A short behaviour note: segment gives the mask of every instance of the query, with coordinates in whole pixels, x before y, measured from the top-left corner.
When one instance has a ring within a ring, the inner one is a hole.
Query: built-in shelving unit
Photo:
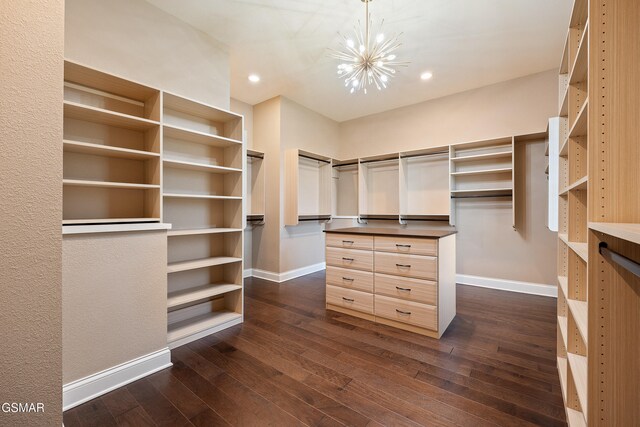
[[[161,154],[160,117],[161,94],[158,90],[91,69],[76,63],[64,61],[64,80],[63,191],[63,225],[110,224],[141,222],[158,222],[162,215],[160,158]]]
[[[285,152],[285,203],[284,222],[286,226],[296,226],[302,221],[324,221],[331,219],[332,209],[331,205],[332,201],[331,193],[332,187],[332,162],[331,158],[297,149],[290,149]]]
[[[173,224],[173,228],[168,234],[168,341],[171,349],[242,321],[243,299],[242,277],[243,231],[243,119],[239,115],[168,93],[163,93],[163,186],[164,222]]]
[[[247,150],[246,157],[246,204],[245,211],[247,212],[246,217],[247,224],[253,226],[262,225],[265,223],[266,201],[266,171],[265,173],[266,164],[264,158],[264,153],[253,150]]]

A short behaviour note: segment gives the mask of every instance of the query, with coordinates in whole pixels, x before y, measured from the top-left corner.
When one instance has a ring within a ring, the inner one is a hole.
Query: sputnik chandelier
[[[351,93],[362,90],[366,95],[368,86],[374,86],[379,90],[386,88],[389,81],[395,74],[397,67],[406,67],[410,63],[397,61],[394,53],[401,45],[399,38],[403,33],[386,38],[382,30],[384,19],[372,39],[371,34],[372,21],[369,12],[369,3],[374,0],[361,0],[365,5],[365,21],[364,32],[360,20],[354,28],[354,38],[350,38],[340,33],[342,41],[340,50],[331,49],[330,56],[341,61],[337,68],[337,74],[345,83],[345,87],[350,88]]]

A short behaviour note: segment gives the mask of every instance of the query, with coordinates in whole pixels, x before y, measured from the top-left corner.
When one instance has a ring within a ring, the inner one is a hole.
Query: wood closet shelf
[[[170,344],[174,343],[180,340],[199,334],[205,336],[233,325],[241,322],[243,314],[230,311],[217,311],[197,316],[193,318],[177,322],[169,325],[167,337]],[[176,347],[171,345],[169,347]]]
[[[595,231],[636,244],[640,244],[640,224],[617,223],[589,222],[589,228]]]
[[[562,340],[564,344],[565,349],[568,343],[567,339],[568,337],[568,322],[567,317],[563,316],[558,316],[557,318]]]
[[[559,373],[561,389],[563,397],[566,401],[567,391],[567,367],[568,363],[566,357],[562,357],[558,356],[557,359],[557,364]]]
[[[234,257],[229,257],[222,256],[218,257],[213,257],[201,259],[171,263],[169,264],[167,269],[168,273],[173,273],[216,266],[234,263],[242,262],[242,258]]]
[[[512,151],[503,151],[503,152],[484,154],[472,155],[459,157],[455,157],[451,158],[451,161],[456,162],[466,162],[486,160],[490,160],[504,158],[508,158],[512,156]]]
[[[163,132],[166,137],[195,143],[220,148],[224,148],[232,146],[242,145],[242,142],[238,140],[222,136],[185,128],[179,126],[164,124],[163,127]]]
[[[183,229],[171,230],[167,233],[169,237],[184,236],[189,236],[210,234],[229,233],[242,232],[242,229],[238,228],[201,228],[197,229]]]
[[[67,219],[62,221],[62,225],[83,225],[102,224],[135,223],[160,222],[160,218],[90,218],[88,219]]]
[[[568,352],[567,357],[575,384],[579,402],[583,413],[587,413],[587,380],[588,366],[586,357]]]
[[[570,86],[585,81],[588,74],[588,38],[589,28],[588,21],[585,25],[576,57],[572,67],[569,79]]]
[[[242,169],[207,164],[187,161],[170,159],[165,158],[163,161],[164,166],[174,168],[197,171],[204,172],[221,174],[236,173],[242,173]]]
[[[88,143],[79,141],[63,140],[63,146],[64,152],[102,156],[115,158],[119,158],[137,160],[143,160],[159,158],[161,153],[130,149],[100,144]]]
[[[160,189],[160,185],[152,184],[125,183],[115,182],[99,181],[85,180],[67,179],[63,179],[63,185],[67,186],[88,187],[104,188],[123,189],[141,190]]]
[[[482,175],[489,174],[508,173],[512,173],[513,168],[501,168],[489,169],[469,171],[459,172],[452,172],[451,175],[454,176],[467,176]]]
[[[575,322],[578,330],[585,344],[588,344],[588,306],[587,302],[573,299],[567,297],[567,304]]]
[[[168,198],[172,198],[195,199],[200,199],[223,200],[242,200],[242,197],[238,196],[224,196],[218,195],[196,194],[170,193],[163,193],[163,197]]]
[[[94,107],[68,101],[63,101],[64,107],[64,117],[75,119],[116,127],[134,130],[145,131],[157,126],[159,126],[159,122],[143,118],[125,114],[109,110]]]
[[[230,284],[209,284],[204,286],[195,287],[180,291],[174,292],[168,294],[167,305],[168,309],[172,309],[181,306],[195,302],[205,300],[213,297],[242,289],[242,285]]]

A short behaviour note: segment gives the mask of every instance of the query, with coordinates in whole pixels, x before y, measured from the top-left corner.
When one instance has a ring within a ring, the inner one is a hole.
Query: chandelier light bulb
[[[353,48],[354,46],[354,41],[352,39],[348,39],[346,43],[349,48]]]
[[[392,61],[396,59],[396,55],[394,54],[389,55],[387,56],[387,60]]]
[[[360,45],[359,50],[360,53],[363,53],[365,51],[365,47],[364,45]]]
[[[432,78],[433,76],[433,74],[432,73],[427,71],[427,72],[422,73],[420,77],[423,80],[428,80]]]
[[[381,43],[384,39],[384,34],[381,33],[376,36],[376,41],[377,43]]]
[[[359,80],[356,79],[352,81],[352,85],[354,88],[358,86],[359,84]]]
[[[382,75],[380,79],[381,79],[382,82],[387,82],[388,80],[388,79],[387,75]]]

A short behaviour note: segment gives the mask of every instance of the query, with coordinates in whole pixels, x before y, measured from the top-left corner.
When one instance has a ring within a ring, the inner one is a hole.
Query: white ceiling
[[[327,48],[336,48],[339,40],[338,32],[350,32],[356,22],[364,18],[364,4],[359,0],[146,0],[158,7],[190,24],[229,46],[231,73],[231,94],[235,98],[253,105],[280,94],[337,121],[343,121],[555,68],[559,64],[572,4],[572,0],[374,0],[369,4],[374,23],[384,18],[384,33],[389,34],[403,32],[403,45],[397,52],[398,60],[411,60],[409,67],[400,71],[385,91],[350,94],[337,77],[336,68],[337,62],[327,56]],[[420,81],[419,76],[425,70],[433,71],[434,77],[429,81]],[[247,78],[250,73],[260,74],[262,81],[252,85]]]

